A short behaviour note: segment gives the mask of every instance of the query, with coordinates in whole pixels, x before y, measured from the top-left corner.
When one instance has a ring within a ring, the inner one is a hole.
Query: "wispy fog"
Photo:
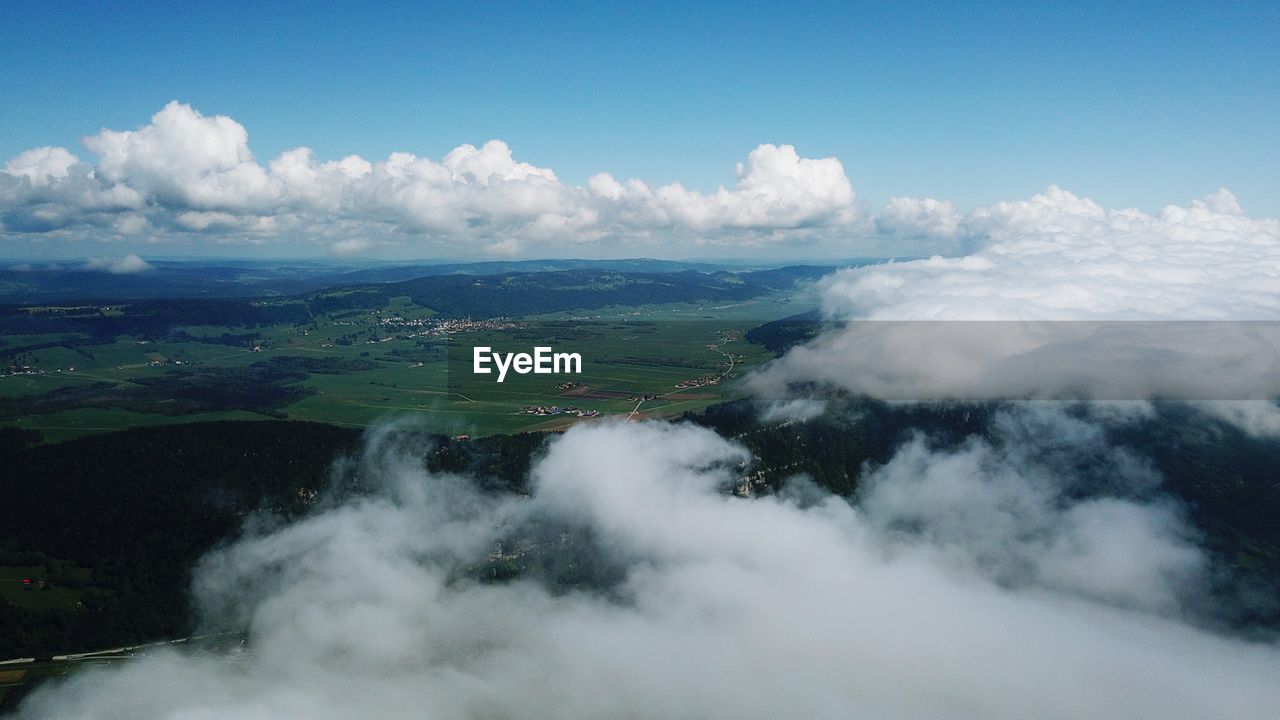
[[[338,474],[365,489],[293,524],[259,530],[207,557],[197,572],[196,596],[207,627],[246,630],[248,651],[235,657],[168,651],[88,672],[34,694],[18,713],[21,718],[633,718],[1271,718],[1280,703],[1280,648],[1208,632],[1188,622],[1188,601],[1201,591],[1206,560],[1176,505],[1160,497],[1158,476],[1143,459],[1109,445],[1091,424],[1042,410],[1001,415],[990,439],[941,450],[922,437],[866,478],[860,504],[815,492],[801,479],[778,497],[737,498],[727,493],[749,458],[744,449],[704,428],[656,423],[580,426],[555,439],[534,467],[531,498],[481,496],[468,479],[425,473],[412,433],[393,427],[372,433],[363,454]],[[556,585],[549,576],[506,583],[483,582],[490,552],[511,553],[524,539],[615,570],[593,590]],[[1105,492],[1076,493],[1083,482]]]

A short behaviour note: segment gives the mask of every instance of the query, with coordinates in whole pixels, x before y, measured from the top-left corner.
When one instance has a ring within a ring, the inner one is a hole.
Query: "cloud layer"
[[[1025,201],[1001,202],[958,218],[951,209],[930,200],[895,200],[880,217],[897,233],[959,237],[980,248],[970,254],[843,271],[829,279],[825,301],[829,315],[851,319],[898,320],[1125,320],[1280,319],[1280,220],[1245,217],[1234,197],[1225,189],[1184,206],[1169,206],[1154,215],[1134,210],[1105,210],[1097,204],[1056,187]]]
[[[250,152],[247,129],[228,116],[205,116],[188,105],[172,102],[154,115],[149,124],[132,131],[104,130],[82,141],[93,159],[85,162],[64,147],[35,148],[10,159],[0,174],[0,229],[10,234],[84,230],[128,236],[203,233],[263,239],[290,233],[330,237],[337,243],[395,232],[513,252],[530,244],[644,240],[656,231],[702,242],[759,243],[802,237],[817,228],[847,226],[855,220],[853,189],[838,159],[805,159],[790,145],[759,145],[737,169],[737,184],[707,194],[675,184],[654,187],[640,180],[619,181],[607,173],[592,176],[584,187],[565,184],[552,170],[517,161],[506,143],[494,139],[480,146],[461,145],[437,161],[400,151],[375,162],[354,155],[335,161],[318,161],[306,147],[289,150],[264,165]]]
[[[1134,210],[1109,210],[1055,187],[1026,201],[996,203],[959,218],[947,204],[897,198],[876,221],[895,234],[943,237],[978,248],[966,254],[846,269],[822,280],[823,311],[834,324],[814,342],[796,348],[753,380],[758,390],[774,398],[785,397],[790,384],[815,381],[890,400],[1049,398],[1120,400],[1174,399],[1251,401],[1246,405],[1211,403],[1204,407],[1254,430],[1280,426],[1274,401],[1280,392],[1280,220],[1248,218],[1227,190],[1150,215]]]
[[[106,272],[112,274],[132,274],[144,272],[152,269],[152,265],[136,254],[130,254],[125,256],[115,258],[103,257],[91,258],[82,266],[82,270]]]
[[[1138,498],[1158,480],[1140,460],[1106,446],[1098,433],[1055,416],[1007,419],[994,444],[977,440],[951,453],[912,443],[871,479],[861,508],[797,487],[785,496],[741,500],[728,495],[746,451],[704,429],[652,423],[579,426],[557,439],[532,471],[536,494],[525,502],[478,495],[464,478],[427,475],[387,430],[375,436],[358,470],[363,482],[381,482],[385,488],[283,528],[257,533],[209,557],[198,571],[197,597],[208,618],[249,630],[248,653],[238,659],[168,651],[78,676],[30,697],[18,717],[115,718],[435,717],[762,718],[795,717],[989,718],[1267,718],[1280,700],[1280,648],[1213,635],[1180,622],[1180,595],[1196,581],[1203,559],[1174,507]],[[463,579],[501,541],[510,553],[529,532],[533,541],[564,547],[566,537],[585,537],[621,571],[612,591],[558,593],[533,580],[491,585]],[[1072,482],[1104,481],[1122,493],[1093,501],[1072,500]],[[1033,454],[1015,448],[1055,430],[1055,446]]]

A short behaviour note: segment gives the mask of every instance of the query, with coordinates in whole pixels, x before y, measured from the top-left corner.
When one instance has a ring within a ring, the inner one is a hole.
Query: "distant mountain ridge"
[[[434,264],[389,264],[367,265],[355,268],[316,262],[290,264],[273,262],[246,262],[204,263],[192,261],[152,261],[148,270],[118,275],[87,267],[84,263],[57,265],[35,265],[28,263],[0,264],[0,304],[23,305],[74,300],[120,301],[124,300],[210,298],[258,298],[292,296],[347,286],[403,282],[421,278],[451,275],[490,276],[509,274],[590,270],[635,273],[716,272],[763,272],[784,266],[768,264],[688,262],[639,258],[616,260],[524,260]],[[862,258],[843,263],[823,263],[815,266],[831,268],[846,265],[868,264],[882,260]]]
[[[829,266],[793,266],[785,268],[737,273],[722,271],[634,272],[594,269],[506,273],[494,275],[436,275],[398,282],[319,292],[308,298],[309,308],[317,313],[354,308],[383,307],[394,297],[406,296],[419,306],[427,307],[446,317],[489,317],[534,314],[620,305],[637,305],[677,302],[743,300],[793,286],[797,282],[816,279],[836,269]]]
[[[249,328],[280,323],[304,323],[321,314],[386,308],[394,298],[405,298],[446,318],[484,318],[538,314],[583,309],[651,304],[736,301],[757,297],[824,276],[836,269],[832,266],[793,266],[745,272],[683,270],[676,272],[628,272],[595,268],[538,272],[510,272],[492,275],[448,274],[426,276],[398,282],[344,285],[316,291],[270,297],[189,297],[175,303],[172,298],[148,298],[122,301],[79,297],[58,301],[81,309],[43,309],[33,312],[18,305],[0,305],[0,335],[34,335],[56,333],[82,333],[106,341],[125,334],[161,338],[180,326],[213,326]],[[34,347],[21,346],[0,351],[9,354]],[[109,313],[98,311],[97,305],[110,305],[116,309]]]

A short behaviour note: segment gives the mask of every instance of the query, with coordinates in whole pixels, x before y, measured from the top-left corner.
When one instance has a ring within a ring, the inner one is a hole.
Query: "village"
[[[573,415],[582,418],[589,418],[599,416],[599,411],[594,409],[590,410],[584,409],[574,406],[567,406],[563,407],[554,405],[549,406],[541,405],[531,405],[522,407],[521,412],[527,414],[542,416],[565,415]]]
[[[407,319],[400,316],[381,317],[378,324],[384,329],[393,330],[416,329],[416,331],[399,335],[400,340],[416,337],[429,337],[471,332],[498,331],[507,331],[525,328],[525,323],[518,323],[502,317],[481,320],[421,318]]]

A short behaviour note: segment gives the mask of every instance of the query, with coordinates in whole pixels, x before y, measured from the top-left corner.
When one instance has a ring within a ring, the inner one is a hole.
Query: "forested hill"
[[[355,446],[359,433],[327,424],[263,422],[259,423],[206,423],[139,429],[8,452],[0,479],[0,566],[27,567],[48,583],[50,597],[75,592],[76,606],[26,607],[0,601],[0,659],[104,648],[150,639],[180,636],[189,629],[186,602],[190,568],[197,558],[236,529],[244,513],[262,506],[289,507],[301,487],[316,487],[337,451]]]
[[[455,275],[471,277],[578,270],[631,273],[674,273],[691,270],[706,273],[751,269],[722,264],[637,258],[609,260],[510,260],[438,264],[299,261],[291,263],[244,261],[180,261],[152,260],[139,271],[120,274],[108,272],[91,264],[0,262],[0,304],[28,305],[92,299],[101,303],[137,301],[147,299],[205,299],[294,297],[327,289],[401,282],[425,277]],[[864,264],[881,261],[873,258],[851,259],[847,264]]]
[[[196,423],[134,429],[51,444],[36,444],[35,433],[0,427],[0,449],[6,459],[0,473],[0,566],[39,578],[42,587],[9,603],[0,593],[0,659],[100,649],[183,635],[191,631],[188,601],[191,567],[213,545],[236,534],[247,513],[266,511],[288,516],[304,511],[327,494],[331,463],[359,448],[360,431],[311,422],[254,421]],[[463,441],[427,433],[416,446],[433,448],[423,460],[433,470],[471,474],[493,490],[521,488],[534,449],[544,441],[545,435],[514,435]]]
[[[721,302],[754,298],[829,274],[831,266],[796,266],[768,270],[733,273],[724,271],[632,272],[592,269],[486,275],[436,275],[399,282],[357,285],[273,299],[191,299],[178,301],[151,299],[116,303],[90,297],[59,307],[0,306],[0,335],[32,335],[77,332],[91,337],[112,338],[123,334],[161,337],[180,326],[212,326],[251,328],[281,323],[305,323],[320,314],[352,310],[385,308],[393,298],[404,298],[443,317],[487,318],[650,303]]]
[[[577,269],[593,269],[633,272],[672,272],[690,269],[716,271],[716,265],[643,259],[625,260],[526,260],[433,264],[300,261],[289,263],[246,261],[175,261],[153,260],[136,272],[112,273],[90,264],[69,264],[0,263],[0,302],[7,304],[53,303],[92,298],[103,302],[160,299],[270,298],[303,294],[329,288],[403,281],[421,277],[455,274],[484,275],[518,272],[541,272]]]
[[[94,649],[181,635],[189,629],[187,602],[190,566],[211,546],[235,533],[246,513],[265,508],[286,515],[307,511],[316,497],[325,501],[331,461],[359,446],[357,431],[314,423],[261,421],[198,423],[138,429],[40,446],[23,431],[0,430],[0,449],[6,459],[0,478],[0,568],[28,568],[47,582],[49,598],[24,596],[31,608],[0,602],[0,658]],[[1202,533],[1201,544],[1215,556],[1223,590],[1204,597],[1203,617],[1241,631],[1270,635],[1280,630],[1280,534],[1273,520],[1280,512],[1280,442],[1250,437],[1223,422],[1177,406],[1160,409],[1150,420],[1110,432],[1110,440],[1150,460],[1163,479],[1159,491],[1175,499]],[[862,476],[891,457],[901,444],[922,431],[936,448],[957,447],[974,436],[999,443],[990,433],[999,405],[894,406],[834,396],[827,414],[805,422],[759,422],[754,405],[744,401],[714,406],[704,414],[686,417],[744,445],[754,457],[747,471],[754,492],[776,492],[788,478],[801,473],[830,492],[856,499]],[[470,439],[433,435],[413,439],[429,469],[470,475],[489,491],[529,492],[528,469],[547,435],[519,434]],[[1084,497],[1121,492],[1103,483],[1075,489]]]
[[[815,279],[831,272],[833,268],[822,266],[797,266],[772,270],[737,273],[687,271],[655,273],[622,272],[591,269],[533,273],[508,273],[484,276],[452,275],[425,277],[402,282],[347,288],[314,294],[307,301],[313,312],[329,312],[343,309],[384,307],[391,298],[405,297],[446,317],[489,317],[544,313],[575,309],[592,309],[615,305],[743,300],[790,287],[801,281]]]

